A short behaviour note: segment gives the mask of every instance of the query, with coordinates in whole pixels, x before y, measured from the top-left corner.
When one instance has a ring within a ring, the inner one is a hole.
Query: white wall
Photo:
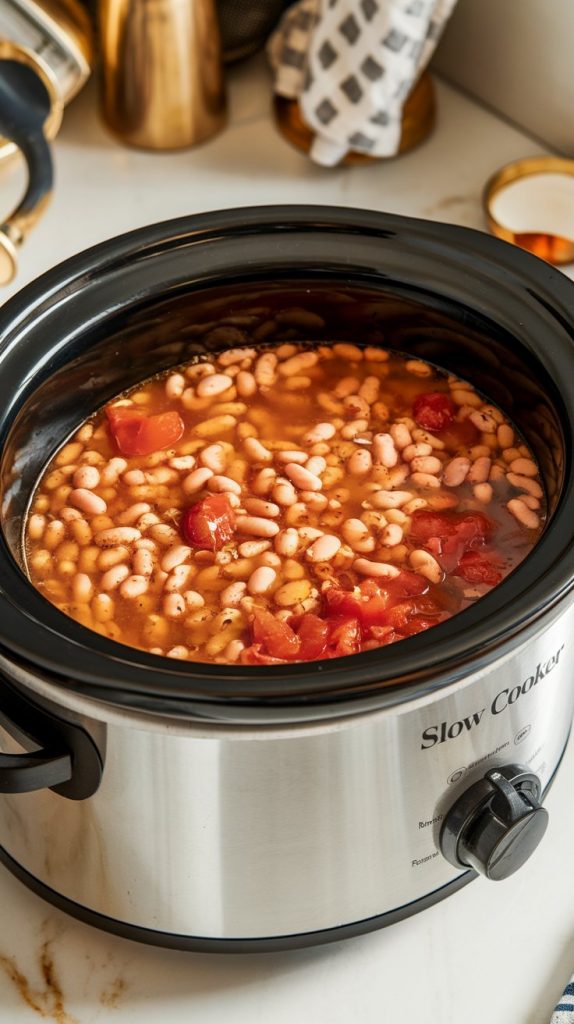
[[[441,73],[566,155],[574,156],[574,0],[460,0],[435,54],[434,67]]]

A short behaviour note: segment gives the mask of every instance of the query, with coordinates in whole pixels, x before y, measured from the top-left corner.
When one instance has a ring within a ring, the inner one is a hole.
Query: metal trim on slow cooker
[[[385,280],[386,246],[400,247],[404,257],[440,267],[425,293],[430,297],[442,273],[441,294],[454,305],[457,293],[443,267],[451,265],[465,281],[465,297],[472,282],[475,308],[486,319],[497,317],[485,283],[495,284],[515,312],[521,309],[555,331],[553,348],[542,337],[536,356],[562,388],[561,408],[567,464],[563,492],[551,524],[533,552],[510,577],[474,606],[429,631],[388,648],[329,662],[267,668],[172,663],[102,638],[62,615],[30,586],[1,538],[0,649],[11,659],[48,670],[55,682],[105,701],[144,710],[232,721],[285,721],[363,710],[365,705],[383,707],[410,700],[459,679],[472,659],[473,667],[487,663],[553,611],[574,585],[568,561],[573,549],[574,496],[571,457],[574,416],[574,392],[568,392],[568,360],[574,358],[574,310],[572,284],[541,261],[495,239],[467,229],[370,212],[322,207],[262,207],[199,215],[141,229],[90,249],[45,275],[4,306],[0,318],[5,339],[0,354],[0,371],[8,361],[20,371],[19,389],[4,409],[0,436],[3,442],[34,370],[39,371],[48,354],[64,347],[54,324],[51,346],[49,317],[65,308],[68,324],[75,304],[80,300],[86,316],[111,314],[160,292],[153,276],[153,258],[188,249],[187,282],[208,287],[225,278],[260,280],[265,272],[290,269],[290,279],[311,275],[317,279],[381,286]],[[326,239],[336,246],[348,239],[321,271],[305,253],[305,243]],[[109,288],[108,304],[92,311],[89,298],[98,287]],[[243,267],[227,262],[239,241],[245,254]],[[134,296],[127,276],[137,266],[141,286]],[[349,252],[353,242],[365,249],[363,261],[354,262]]]

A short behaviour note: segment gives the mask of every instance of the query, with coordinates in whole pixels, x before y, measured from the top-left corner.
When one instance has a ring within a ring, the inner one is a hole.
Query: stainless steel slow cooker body
[[[574,534],[571,451],[574,416],[574,289],[564,277],[534,258],[477,232],[364,211],[281,206],[208,214],[147,228],[96,247],[49,273],[6,305],[1,312],[0,375],[10,386],[0,420],[2,507],[0,586],[0,858],[33,889],[83,920],[143,941],[184,948],[249,949],[303,945],[372,929],[420,909],[473,879],[476,869],[498,879],[520,866],[542,836],[547,821],[538,801],[560,762],[573,714],[572,577],[570,563]],[[388,345],[430,359],[470,379],[513,416],[538,454],[548,491],[551,521],[536,550],[499,588],[453,620],[390,648],[325,663],[273,669],[175,664],[107,641],[62,615],[33,591],[19,563],[22,520],[33,483],[49,455],[88,414],[126,385],[201,352],[250,341],[264,321],[270,338],[341,339]]]

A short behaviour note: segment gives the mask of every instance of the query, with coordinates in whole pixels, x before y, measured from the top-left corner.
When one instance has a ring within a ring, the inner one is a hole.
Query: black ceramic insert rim
[[[571,560],[574,543],[574,497],[571,456],[574,411],[574,287],[563,275],[526,253],[477,231],[372,212],[324,207],[261,207],[200,215],[151,226],[109,241],[67,261],[22,291],[0,310],[0,375],[9,370],[22,384],[0,414],[0,440],[2,444],[35,371],[44,373],[50,352],[62,352],[61,325],[82,315],[95,316],[159,293],[153,259],[185,262],[187,280],[203,287],[252,272],[252,281],[260,281],[264,270],[293,267],[291,276],[381,286],[386,280],[386,254],[399,252],[406,275],[411,264],[429,268],[428,296],[441,287],[453,303],[460,291],[461,301],[491,321],[522,312],[524,322],[538,318],[547,335],[523,343],[561,389],[560,408],[567,462],[564,487],[550,526],[533,552],[515,572],[477,604],[429,631],[382,650],[324,662],[272,668],[176,663],[106,640],[63,615],[37,593],[16,565],[2,536],[0,540],[0,654],[31,672],[40,671],[57,683],[106,702],[145,710],[233,721],[282,720],[340,714],[365,707],[393,705],[435,690],[488,663],[515,641],[540,627],[572,590]],[[140,289],[136,297],[121,293],[133,286],[135,268]],[[240,250],[245,256],[241,268],[229,262]],[[319,250],[327,244],[334,248],[328,261]]]

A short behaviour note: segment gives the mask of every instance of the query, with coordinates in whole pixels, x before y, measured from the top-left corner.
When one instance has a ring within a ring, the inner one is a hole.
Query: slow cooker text
[[[527,677],[523,682],[511,688],[507,687],[497,693],[492,702],[489,709],[489,714],[495,716],[499,714],[515,703],[522,696],[528,693],[554,669],[565,646],[563,644],[552,658],[537,664],[535,672]],[[429,727],[423,731],[422,736],[421,749],[426,749],[455,738],[479,725],[487,709],[483,708],[452,723],[446,721]]]

